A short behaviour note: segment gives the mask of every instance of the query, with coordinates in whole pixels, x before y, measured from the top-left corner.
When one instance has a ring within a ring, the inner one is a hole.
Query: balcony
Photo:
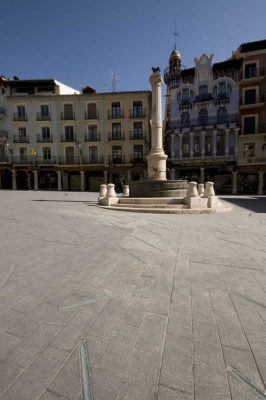
[[[92,133],[86,132],[85,135],[85,142],[99,142],[100,140],[100,134],[98,132]]]
[[[21,135],[13,135],[12,137],[13,143],[29,143],[29,136],[27,135],[19,136]]]
[[[217,105],[222,105],[230,103],[230,96],[226,93],[218,93],[216,97],[214,99],[214,104]]]
[[[41,112],[37,112],[37,121],[51,121],[51,115],[50,113],[46,114],[42,114]]]
[[[27,114],[23,114],[13,113],[13,121],[27,121]]]
[[[90,112],[89,114],[86,110],[85,112],[85,120],[95,120],[99,119],[99,114],[97,112],[93,113]]]
[[[37,143],[52,143],[53,141],[53,137],[51,134],[49,137],[45,137],[41,135],[37,135]]]
[[[169,122],[168,127],[168,132],[175,129],[183,130],[184,129],[190,130],[196,128],[204,128],[208,126],[212,126],[215,127],[218,125],[223,125],[230,126],[231,124],[236,125],[232,127],[234,127],[238,126],[238,114],[232,114],[228,116],[223,118],[211,117],[205,118],[201,120],[200,121],[197,117],[196,119],[192,119],[188,122],[182,124],[181,121],[177,121],[173,123]]]
[[[119,156],[109,156],[109,164],[125,164],[125,156],[123,155]]]
[[[143,140],[144,138],[144,133],[143,129],[135,129],[130,132],[130,139],[133,140]]]
[[[254,68],[247,71],[243,71],[243,69],[240,73],[240,78],[242,81],[245,80],[251,80],[251,79],[255,80],[259,78],[262,79],[266,76],[266,69],[264,68]],[[241,80],[240,83],[241,85]]]
[[[202,94],[196,95],[195,99],[195,103],[206,102],[212,101],[213,99],[213,97],[211,93],[206,93]]]
[[[171,69],[171,72],[168,66],[164,71],[164,81],[166,85],[173,86],[178,85],[180,81],[180,71],[175,69]]]
[[[79,156],[59,157],[59,164],[67,165],[71,165],[84,164],[84,161],[82,156],[81,155]]]
[[[3,140],[8,139],[8,132],[3,130],[0,130],[0,140]]]
[[[29,163],[30,165],[34,164],[34,160],[32,156],[12,156],[11,159],[11,163],[14,164],[28,165]]]
[[[70,112],[67,113],[61,112],[61,120],[75,120],[75,114],[73,111],[72,113]]]
[[[76,142],[76,135],[74,134],[62,134],[61,137],[61,142]]]
[[[108,140],[110,141],[114,141],[125,140],[125,133],[123,132],[109,132],[108,135]]]
[[[45,158],[41,156],[36,156],[38,157],[32,157],[34,158],[34,162],[37,164],[57,164],[56,156],[55,158],[54,156],[48,159]]]
[[[192,100],[190,99],[182,99],[179,105],[179,110],[185,110],[192,109],[193,105]]]
[[[142,108],[138,108],[134,109],[135,108],[131,109],[130,110],[130,118],[145,118],[146,116],[146,109]]]
[[[91,157],[88,159],[88,163],[91,164],[103,164],[103,157]]]
[[[266,124],[259,124],[257,130],[256,132],[255,130],[255,126],[254,129],[253,133],[251,130],[249,132],[245,132],[243,126],[240,133],[242,135],[247,135],[262,134],[266,134]]]
[[[119,108],[115,108],[111,110],[108,110],[108,119],[119,119],[124,118],[124,110]]]
[[[133,154],[135,155],[131,157],[131,162],[133,165],[140,164],[145,164],[146,160],[146,156],[145,156],[141,153],[137,154]]]

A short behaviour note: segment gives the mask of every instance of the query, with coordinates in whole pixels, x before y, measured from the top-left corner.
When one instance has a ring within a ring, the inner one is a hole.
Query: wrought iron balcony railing
[[[263,66],[262,68],[254,68],[246,70],[247,71],[242,70],[240,73],[240,79],[249,79],[261,77],[265,77],[266,75],[266,70]]]
[[[139,108],[133,109],[135,108],[131,109],[130,110],[130,118],[145,118],[146,116],[146,109],[144,108]]]
[[[76,142],[76,134],[62,134],[61,137],[61,142]]]
[[[120,155],[122,156],[109,156],[109,164],[125,164],[125,155]]]
[[[13,120],[16,121],[27,121],[27,115],[26,113],[24,114],[13,113]]]
[[[93,133],[87,132],[85,134],[85,142],[99,142],[100,140],[100,134],[97,132]]]
[[[85,120],[99,119],[99,115],[98,112],[96,112],[94,113],[85,111]]]
[[[167,124],[167,130],[170,131],[176,129],[183,130],[181,129],[186,129],[203,128],[209,126],[226,125],[228,126],[235,125],[234,127],[238,126],[238,115],[236,114],[232,114],[224,117],[218,117],[220,118],[214,117],[200,118],[192,119],[183,123],[181,121],[177,121],[173,122],[169,121]]]
[[[41,112],[37,112],[37,121],[50,121],[51,119],[51,115],[50,113],[46,114],[42,114]]]
[[[61,120],[75,120],[75,114],[74,112],[70,112],[64,113],[66,112],[61,112]]]
[[[206,94],[202,94],[196,95],[195,99],[195,103],[203,102],[212,101],[213,97],[211,93],[204,93]]]
[[[240,105],[251,105],[255,104],[262,103],[265,101],[265,97],[262,93],[262,95],[249,96],[245,96],[240,98]]]
[[[144,138],[144,133],[143,129],[134,129],[130,132],[130,136],[131,140],[143,140]]]
[[[46,137],[42,135],[37,135],[37,142],[40,143],[52,143],[53,141],[53,136],[51,135],[48,137]]]
[[[114,141],[117,140],[125,140],[125,136],[124,132],[109,132],[108,135],[108,140],[111,140],[109,141],[114,140]]]
[[[27,135],[13,135],[12,137],[13,143],[29,143],[29,136]]]
[[[119,108],[113,108],[115,109],[108,110],[108,118],[111,119],[115,119],[124,118],[124,110]]]

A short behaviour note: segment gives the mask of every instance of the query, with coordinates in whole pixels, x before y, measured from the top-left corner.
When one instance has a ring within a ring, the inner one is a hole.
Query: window
[[[72,126],[65,126],[65,139],[69,141],[74,140],[74,127]]]
[[[136,117],[141,117],[143,114],[143,106],[142,101],[133,101],[133,116]]]
[[[182,128],[186,128],[190,127],[190,114],[187,112],[182,112],[181,117],[181,126]]]
[[[245,67],[245,78],[249,78],[256,77],[256,63],[252,63],[250,64],[246,64]]]
[[[206,109],[201,109],[198,114],[198,121],[199,125],[205,126],[208,122],[208,113]]]
[[[205,151],[206,155],[210,155],[212,151],[212,137],[210,135],[206,135],[205,140]]]
[[[249,105],[247,104],[252,104],[256,103],[256,89],[247,89],[249,90],[245,90],[245,103],[243,104]]]
[[[97,138],[97,126],[95,125],[92,125],[88,126],[88,135],[90,140],[96,140]]]
[[[121,123],[113,123],[112,126],[112,137],[113,139],[117,139],[121,138]]]
[[[188,136],[184,136],[183,139],[182,147],[183,151],[183,156],[188,156],[189,154],[189,146],[190,148],[189,142],[189,138]]]
[[[226,94],[226,83],[224,82],[220,82],[218,86],[218,94]]]
[[[98,157],[98,147],[96,146],[90,146],[89,149],[89,160],[92,161],[97,161]]]
[[[134,139],[138,138],[142,139],[143,137],[143,126],[142,122],[137,121],[133,123],[133,135]]]
[[[26,127],[19,127],[18,130],[18,135],[21,137],[26,137]]]
[[[21,117],[22,118],[26,116],[25,107],[26,106],[20,106],[22,105],[18,106],[17,107],[17,111],[18,117]]]
[[[194,139],[194,153],[195,155],[199,155],[200,153],[200,138],[201,140],[200,136],[196,136],[195,134]]]
[[[217,111],[217,124],[227,124],[228,120],[228,116],[227,111],[225,107],[220,107]]]
[[[112,117],[120,117],[121,115],[120,102],[113,102],[111,108],[112,106]]]
[[[224,134],[218,134],[217,137],[217,155],[224,155],[225,149],[225,138]]]
[[[73,106],[72,104],[64,104],[64,119],[69,119],[67,120],[74,119]]]
[[[91,104],[87,104],[87,118],[90,119],[96,119],[97,117],[97,108],[96,103],[89,103]]]
[[[25,147],[23,147],[19,149],[20,155],[20,160],[22,161],[26,161],[27,159],[27,148]]]
[[[199,88],[199,95],[206,95],[208,93],[208,89],[207,85],[201,85]]]
[[[254,143],[245,143],[243,146],[243,156],[244,158],[249,157],[253,157],[255,154],[255,148]]]
[[[122,160],[122,147],[120,146],[112,146],[112,156],[113,162],[121,162]]]
[[[188,100],[189,98],[189,89],[183,89],[182,92],[182,100]]]
[[[42,127],[42,137],[43,139],[47,139],[49,140],[51,136],[50,131],[50,127]]]
[[[137,160],[142,161],[143,159],[143,146],[141,145],[134,145],[133,152],[134,156],[134,160]]]
[[[254,134],[256,130],[256,127],[255,116],[253,117],[244,117],[244,134]]]
[[[51,160],[51,148],[49,147],[45,147],[42,149],[43,153],[43,159],[46,160]]]
[[[47,105],[41,105],[40,108],[40,112],[42,117],[48,117],[49,115],[49,106]]]

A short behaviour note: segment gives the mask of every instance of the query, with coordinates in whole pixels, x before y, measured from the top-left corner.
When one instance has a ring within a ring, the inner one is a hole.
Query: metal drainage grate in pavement
[[[230,373],[237,379],[247,387],[250,391],[256,395],[256,398],[263,400],[266,400],[266,392],[263,392],[249,381],[244,375],[235,369],[231,366],[226,367],[226,371]]]

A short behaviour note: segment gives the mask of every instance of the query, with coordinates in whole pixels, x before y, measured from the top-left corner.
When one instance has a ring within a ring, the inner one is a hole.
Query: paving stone
[[[0,396],[14,381],[23,371],[23,369],[19,367],[13,362],[9,360],[10,361],[1,361],[0,359],[0,372],[1,370],[0,377]]]
[[[194,295],[192,297],[192,317],[193,321],[201,322],[204,323],[214,325],[216,324],[214,313],[212,308],[211,299],[208,293],[204,296],[200,296]]]
[[[108,371],[101,369],[96,369],[93,374],[91,380],[93,395],[93,400],[116,400],[123,386],[124,380],[112,374]]]
[[[229,386],[225,371],[226,370],[218,370],[213,368],[209,368],[201,365],[194,365],[195,381],[195,398],[198,400],[211,400],[215,399],[220,400],[227,400],[231,399]]]
[[[162,348],[167,321],[166,317],[158,314],[146,313],[142,324],[139,329],[139,333],[136,345],[137,348],[148,351],[154,353],[160,353],[162,350]]]
[[[1,333],[0,334],[0,359],[5,359],[5,358],[8,354],[21,340],[20,338],[10,334],[3,332]]]
[[[158,396],[158,400],[194,400],[194,395],[188,393],[180,392],[171,388],[166,387],[162,385],[160,385],[159,388]]]
[[[21,313],[11,309],[9,309],[9,310],[1,314],[0,315],[0,330],[3,331],[10,327],[12,325],[21,318],[23,318],[23,313]]]

